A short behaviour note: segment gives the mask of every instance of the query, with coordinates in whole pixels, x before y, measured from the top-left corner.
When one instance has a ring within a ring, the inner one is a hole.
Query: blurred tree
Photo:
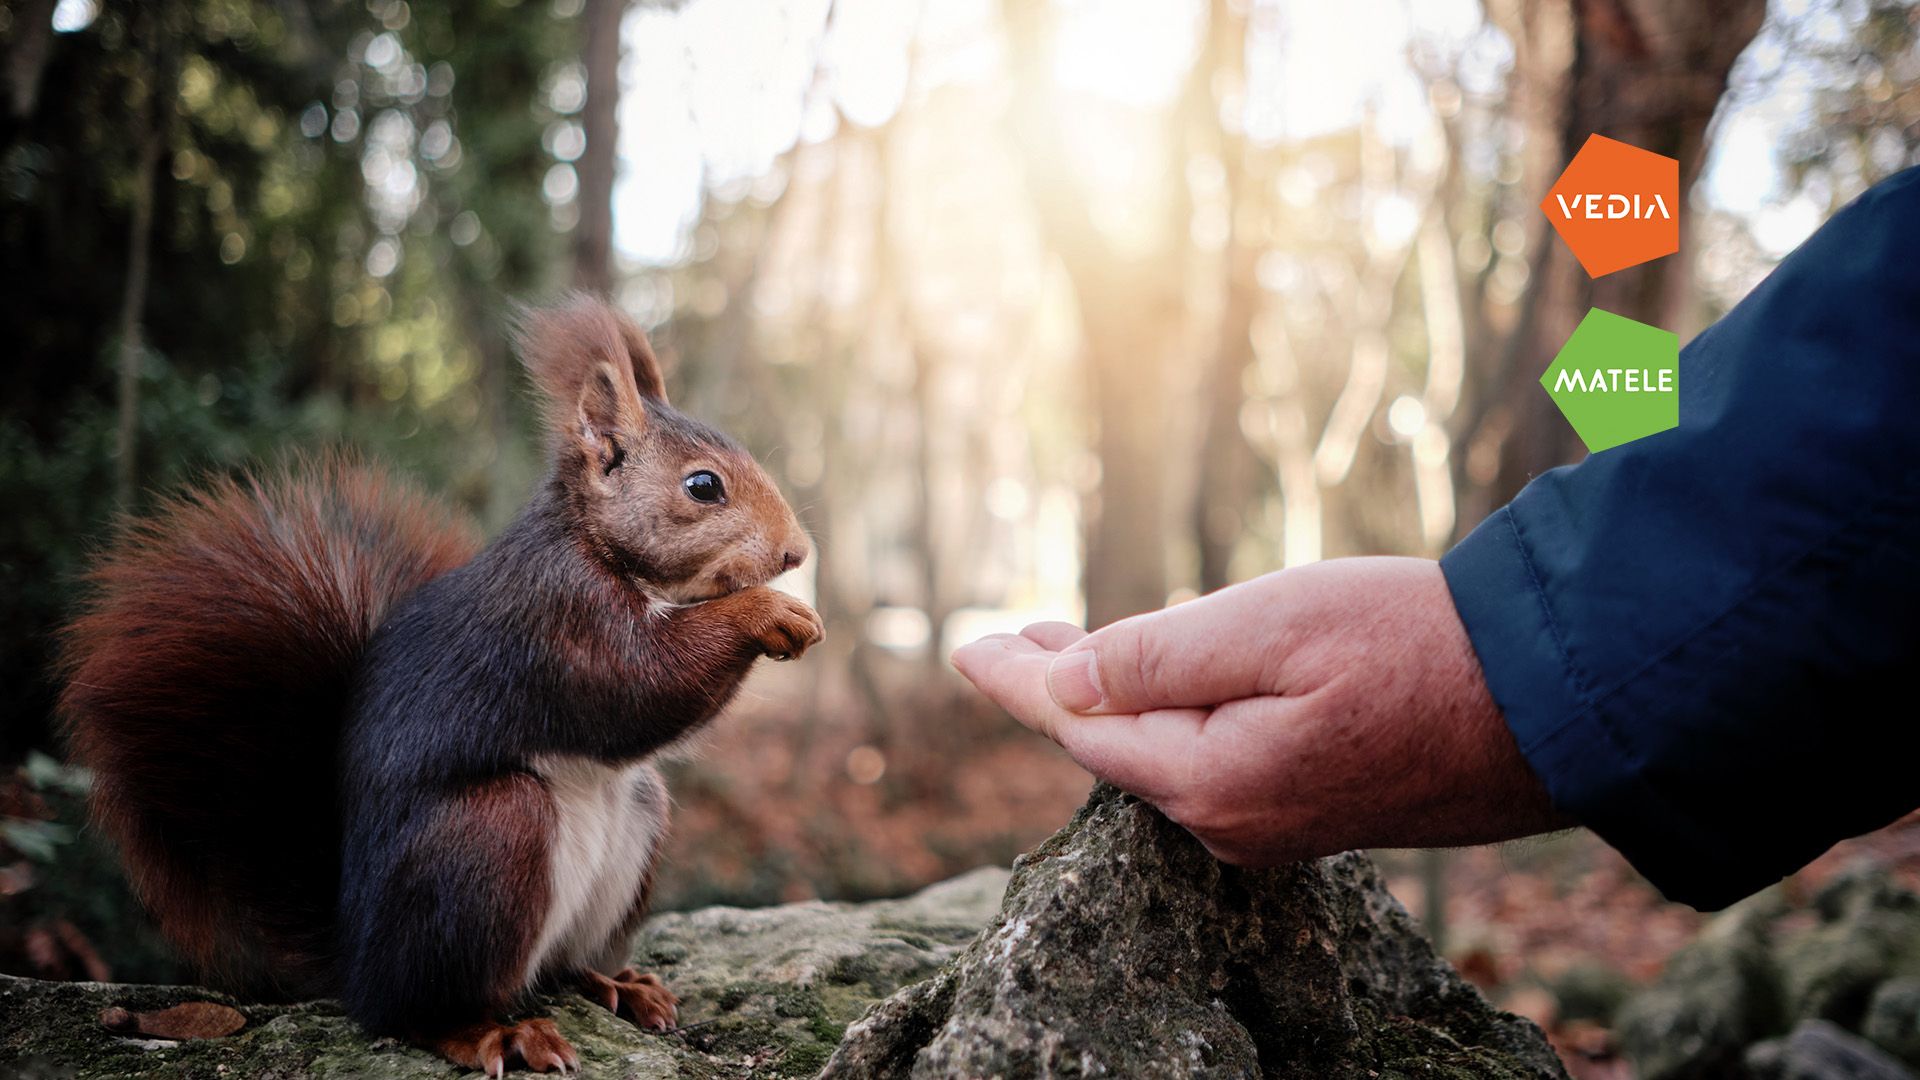
[[[613,196],[618,138],[618,105],[620,96],[621,26],[630,0],[585,0],[580,26],[586,96],[581,115],[585,147],[578,160],[580,215],[573,233],[573,287],[609,296],[614,286],[614,263],[612,242]]]
[[[1729,71],[1763,24],[1766,0],[1489,0],[1488,13],[1513,42],[1515,60],[1511,91],[1527,132],[1522,189],[1544,193],[1589,135],[1597,132],[1680,161],[1682,193],[1690,191],[1703,166],[1707,128],[1727,87]],[[1680,326],[1689,282],[1688,214],[1681,210],[1682,253],[1591,281],[1537,212],[1526,217],[1532,261],[1517,323],[1500,354],[1468,388],[1467,405],[1457,439],[1463,463],[1483,438],[1498,445],[1499,468],[1491,483],[1473,487],[1458,522],[1463,533],[1541,472],[1585,454],[1577,437],[1535,383],[1590,305],[1666,328]]]
[[[1789,133],[1780,155],[1794,187],[1835,209],[1881,178],[1920,162],[1920,7],[1909,0],[1871,0],[1863,5],[1829,3],[1818,6],[1805,18],[1781,23],[1782,47],[1775,71],[1755,72],[1750,93],[1764,92],[1767,78],[1779,76],[1778,66],[1794,63],[1812,66],[1815,86],[1813,106],[1804,123]],[[1828,15],[1838,16],[1846,31],[1837,37],[1818,32]]]
[[[9,511],[0,527],[0,590],[9,596],[0,627],[8,643],[0,658],[0,712],[10,717],[0,755],[8,758],[44,737],[52,627],[66,607],[80,555],[115,503],[131,503],[140,486],[210,457],[232,458],[259,432],[284,422],[282,386],[300,384],[332,344],[326,305],[311,295],[312,243],[357,210],[358,175],[350,156],[318,152],[289,120],[317,91],[311,67],[297,59],[287,21],[267,6],[159,2],[101,8],[89,25],[50,35],[44,5],[14,5],[4,31],[14,94],[0,158],[0,308],[14,345],[0,383],[0,492]],[[320,25],[344,42],[344,22],[322,21]]]
[[[587,104],[588,90],[575,14],[548,13],[486,0],[416,6],[400,23],[400,50],[389,66],[396,71],[424,70],[427,94],[414,93],[408,76],[378,103],[402,136],[399,163],[424,179],[418,203],[380,226],[397,250],[417,249],[398,279],[427,334],[408,348],[417,363],[452,367],[463,377],[447,391],[465,413],[461,456],[450,477],[459,495],[495,529],[518,509],[538,465],[529,424],[531,414],[510,345],[514,304],[548,297],[567,281],[561,233],[578,225],[583,212],[580,180],[573,162],[584,151],[578,115]],[[409,357],[390,354],[391,371],[408,367]],[[389,13],[408,9],[400,0],[385,0]]]
[[[53,35],[52,20],[57,0],[22,0],[9,6],[10,21],[6,65],[9,96],[9,116],[15,123],[31,116],[35,110],[42,76],[47,62]]]
[[[145,490],[171,486],[187,474],[347,440],[454,485],[456,495],[496,519],[525,491],[532,455],[504,341],[508,298],[535,296],[562,281],[559,231],[571,226],[575,185],[561,132],[583,97],[572,14],[482,1],[414,7],[400,1],[158,0],[77,6],[57,34],[44,4],[0,8],[10,98],[0,144],[0,308],[14,344],[0,387],[0,590],[10,598],[0,616],[0,713],[8,717],[0,760],[46,740],[53,630],[70,606],[83,554],[116,505],[137,507]]]
[[[1003,7],[1014,87],[1007,114],[1041,232],[1073,284],[1099,477],[1085,508],[1084,586],[1087,626],[1097,626],[1165,604],[1169,591],[1169,517],[1166,452],[1172,437],[1167,364],[1188,350],[1190,325],[1185,289],[1191,204],[1186,175],[1189,150],[1197,137],[1189,122],[1207,98],[1210,72],[1195,64],[1157,144],[1158,153],[1149,166],[1161,180],[1160,194],[1145,225],[1152,237],[1140,251],[1115,244],[1095,219],[1082,164],[1074,159],[1047,81],[1055,12],[1042,0],[1007,0]]]
[[[164,21],[173,13],[167,5],[153,5],[135,17],[137,50],[144,58],[145,99],[141,108],[144,131],[133,176],[124,275],[125,282],[119,316],[115,505],[133,507],[139,454],[138,439],[139,376],[144,344],[144,324],[158,165],[172,124],[173,110],[169,107],[177,87],[173,42],[174,28]]]
[[[1215,144],[1204,151],[1219,162],[1226,237],[1219,268],[1222,297],[1213,344],[1202,376],[1201,435],[1190,518],[1197,558],[1197,589],[1204,594],[1234,581],[1232,562],[1255,491],[1257,462],[1240,423],[1248,370],[1254,362],[1253,327],[1262,300],[1257,265],[1266,243],[1265,193],[1271,189],[1273,155],[1251,147],[1244,130],[1246,15],[1228,0],[1210,0],[1206,36],[1195,64],[1210,72],[1204,114],[1193,118],[1199,132],[1215,132]]]

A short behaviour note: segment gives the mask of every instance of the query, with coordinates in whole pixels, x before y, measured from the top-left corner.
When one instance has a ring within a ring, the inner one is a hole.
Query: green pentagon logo
[[[1678,365],[1678,340],[1676,334],[1595,308],[1588,312],[1540,381],[1590,452],[1599,452],[1679,425]]]

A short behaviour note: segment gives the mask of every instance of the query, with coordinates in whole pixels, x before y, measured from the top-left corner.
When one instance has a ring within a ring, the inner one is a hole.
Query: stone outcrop
[[[1431,948],[1406,913],[1381,885],[1370,860],[1358,853],[1274,870],[1243,871],[1221,865],[1166,818],[1132,798],[1102,786],[1067,827],[1018,862],[999,915],[959,958],[933,978],[897,993],[852,1027],[826,1069],[826,1077],[1083,1076],[1145,1077],[1558,1077],[1561,1067],[1532,1023],[1491,1009]]]

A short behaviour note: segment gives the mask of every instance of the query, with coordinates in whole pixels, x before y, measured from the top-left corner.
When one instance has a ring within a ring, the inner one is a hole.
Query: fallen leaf
[[[189,1002],[158,1011],[137,1013],[118,1007],[104,1009],[100,1015],[100,1023],[112,1031],[174,1040],[217,1038],[232,1034],[245,1026],[246,1020],[243,1014],[231,1007],[211,1002]]]

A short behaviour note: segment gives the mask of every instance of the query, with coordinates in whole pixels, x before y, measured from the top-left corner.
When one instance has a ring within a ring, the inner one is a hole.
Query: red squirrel
[[[405,1036],[458,1064],[500,1076],[511,1063],[539,1071],[577,1069],[578,1055],[548,1019],[511,1020],[530,992],[570,987],[648,1028],[675,1024],[677,1000],[658,979],[627,967],[628,941],[643,919],[668,818],[668,798],[652,757],[716,716],[758,657],[795,658],[823,637],[823,624],[806,604],[765,584],[805,560],[809,541],[772,480],[736,442],[669,406],[659,366],[642,331],[606,303],[579,297],[525,319],[519,349],[541,398],[551,449],[548,476],[510,526],[484,549],[454,513],[376,470],[333,458],[191,491],[125,528],[91,568],[92,598],[64,635],[62,714],[75,758],[94,772],[93,817],[117,843],[132,882],[164,933],[207,975],[239,990],[281,996],[335,994],[368,1031]]]

